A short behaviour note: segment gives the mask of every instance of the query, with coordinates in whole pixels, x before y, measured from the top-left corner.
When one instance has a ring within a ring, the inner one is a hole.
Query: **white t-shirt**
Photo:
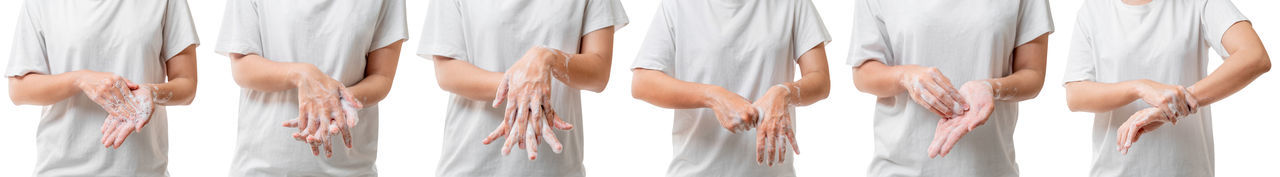
[[[418,52],[419,56],[428,59],[438,56],[448,57],[467,62],[484,70],[495,72],[503,72],[520,59],[529,48],[543,45],[570,53],[578,53],[582,37],[594,31],[612,26],[619,29],[627,24],[628,20],[621,3],[616,0],[556,1],[507,0],[431,0]],[[583,157],[583,133],[580,91],[569,87],[557,80],[552,83],[552,103],[555,110],[565,121],[577,125],[574,129],[566,131],[556,131],[556,136],[564,146],[562,154],[555,154],[545,142],[539,148],[537,160],[529,161],[524,151],[515,151],[506,156],[501,156],[502,137],[495,144],[485,145],[480,142],[501,123],[504,110],[500,108],[492,108],[490,100],[477,101],[451,94],[445,119],[443,150],[437,168],[437,176],[584,176]]]
[[[315,65],[319,70],[347,86],[352,86],[364,78],[368,53],[407,38],[404,4],[402,0],[228,0],[216,51],[221,54],[235,53],[244,54],[257,54],[273,61],[307,63]],[[334,155],[330,158],[313,155],[307,143],[296,141],[289,135],[298,129],[280,127],[281,122],[298,117],[297,90],[266,92],[242,88],[239,106],[237,143],[229,176],[376,176],[375,166],[378,132],[378,106],[370,105],[359,111],[360,123],[350,129],[353,148],[349,149],[342,145],[340,136],[332,136]]]
[[[1161,83],[1190,86],[1205,77],[1208,48],[1216,50],[1223,58],[1227,57],[1220,39],[1229,27],[1237,22],[1247,20],[1229,0],[1213,0],[1153,1],[1147,4],[1137,6],[1124,4],[1119,0],[1087,0],[1081,7],[1074,32],[1063,82],[1086,81],[1113,83],[1131,80],[1148,79]],[[1095,114],[1092,140],[1093,164],[1090,176],[1214,176],[1214,152],[1210,109],[1204,106],[1199,113],[1181,118],[1176,126],[1167,125],[1144,135],[1133,146],[1126,155],[1121,155],[1116,149],[1116,130],[1136,111],[1151,107],[1139,100],[1111,111]]]
[[[1013,49],[1053,30],[1053,25],[1047,0],[994,1],[976,0],[934,1],[918,0],[859,0],[855,6],[854,30],[848,63],[856,68],[868,60],[876,60],[891,66],[904,65],[917,65],[938,68],[957,87],[968,81],[1004,77],[1012,73]],[[940,116],[917,104],[905,93],[878,99],[874,115],[875,151],[867,176],[1018,176],[1018,168],[1015,160],[1013,135],[1018,113],[1017,102],[996,101],[995,107],[987,122],[966,135],[946,157],[934,159],[928,158],[927,149],[932,140]]]
[[[110,1],[94,2],[71,0],[27,0],[18,16],[12,48],[5,77],[14,77],[29,74],[59,74],[79,70],[88,70],[114,73],[138,84],[166,82],[165,62],[188,47],[199,43],[186,0],[148,1]],[[43,108],[37,133],[37,160],[34,171],[36,176],[167,176],[167,120],[164,106],[157,106],[148,125],[139,132],[129,136],[119,149],[103,148],[99,140],[103,136],[100,129],[107,112],[83,94],[78,94]]]
[[[773,85],[794,81],[797,59],[806,52],[820,44],[831,40],[814,5],[808,0],[761,0],[739,1],[695,0],[663,0],[632,67],[661,71],[679,80],[719,86],[752,100],[759,98]],[[756,164],[756,134],[754,130],[734,134],[721,127],[713,111],[708,108],[675,110],[672,141],[673,155],[666,176],[794,176],[793,160],[789,160],[771,167]],[[795,159],[791,153],[785,159]],[[794,108],[787,111],[794,116]]]

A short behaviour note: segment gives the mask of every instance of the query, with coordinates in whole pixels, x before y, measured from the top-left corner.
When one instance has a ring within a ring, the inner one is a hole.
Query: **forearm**
[[[359,102],[368,105],[376,104],[386,97],[390,91],[398,64],[399,55],[401,50],[401,45],[403,41],[398,41],[385,47],[373,51],[368,54],[365,71],[364,73],[365,77],[355,84],[347,88]]]
[[[471,100],[484,101],[492,101],[495,97],[496,91],[499,84],[503,77],[503,73],[487,71],[465,62],[441,56],[434,56],[435,69],[437,82],[441,89]]]
[[[645,69],[633,69],[634,74],[632,86],[632,96],[637,99],[642,100],[654,105],[665,108],[676,109],[684,109],[703,108],[707,107],[707,100],[709,100],[707,92],[712,89],[724,89],[718,86],[682,81],[671,77],[660,71]]]
[[[274,92],[297,88],[297,78],[303,77],[304,72],[319,72],[315,66],[310,64],[300,63],[277,62],[269,60],[258,55],[245,55],[233,54],[232,59],[233,78],[238,85],[244,88],[267,92]]]
[[[828,97],[830,88],[829,69],[827,65],[827,58],[825,54],[825,48],[823,44],[820,44],[811,49],[796,60],[801,71],[801,78],[794,82],[784,83],[792,93],[790,93],[795,99],[793,104],[801,106],[806,106],[817,102]]]
[[[1078,112],[1094,112],[1096,113],[1110,111],[1128,104],[1140,98],[1138,93],[1134,87],[1141,81],[1128,81],[1117,83],[1101,83],[1089,81],[1068,82],[1065,87],[1068,106],[1071,111]]]
[[[855,86],[859,91],[881,97],[891,97],[897,95],[906,91],[904,87],[899,84],[903,73],[901,66],[889,66],[878,61],[870,60],[858,67],[854,68],[854,82]]]
[[[75,84],[82,72],[80,71],[74,71],[65,73],[51,75],[35,74],[28,74],[24,76],[12,77],[9,78],[9,93],[11,101],[17,105],[50,105],[80,93],[80,89]]]
[[[196,90],[196,80],[193,78],[174,78],[165,83],[153,84],[144,84],[143,87],[150,87],[154,95],[153,100],[154,98],[156,104],[169,106],[176,105],[188,105],[193,101]]]
[[[558,72],[566,72],[566,75],[556,75],[556,79],[570,87],[595,92],[599,92],[603,91],[607,84],[610,74],[611,59],[598,53],[585,53],[581,54],[572,54],[570,59],[566,61],[559,59],[551,63],[553,71]]]
[[[797,99],[796,99],[794,104],[801,106],[806,106],[815,103],[828,97],[830,88],[830,84],[827,72],[815,72],[813,73],[805,73],[802,78],[794,82],[783,83],[783,85],[787,86]]]
[[[610,75],[613,50],[613,42],[614,28],[610,27],[591,32],[583,37],[579,48],[580,54],[565,54],[569,56],[565,61],[552,61],[551,64],[554,71],[567,73],[563,75],[556,75],[558,80],[570,87],[595,92],[601,92],[606,88]],[[565,57],[555,57],[559,60],[565,59]]]
[[[1042,89],[1044,81],[1044,75],[1043,70],[1031,70],[1027,69],[1017,71],[1006,77],[987,80],[991,86],[994,93],[993,94],[995,100],[1011,101],[1020,101],[1035,98]]]
[[[1037,96],[1043,87],[1047,61],[1047,57],[1048,33],[1039,36],[1033,40],[1017,47],[1013,51],[1013,73],[1005,77],[988,80],[993,92],[994,100],[1013,101],[1019,101],[1031,99]]]

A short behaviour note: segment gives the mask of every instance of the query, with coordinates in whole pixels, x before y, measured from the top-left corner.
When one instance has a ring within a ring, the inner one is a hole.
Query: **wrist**
[[[296,88],[312,80],[313,78],[320,71],[314,65],[303,63],[292,63],[289,68],[287,72],[288,72],[286,77],[291,84]]]
[[[1123,82],[1120,85],[1124,87],[1121,90],[1125,91],[1125,96],[1126,100],[1132,100],[1141,99],[1142,92],[1146,89],[1151,88],[1148,84],[1153,81],[1142,79],[1144,80],[1135,80]]]
[[[718,92],[728,91],[716,86],[703,84],[698,86],[703,93],[699,99],[699,103],[703,106],[701,107],[712,108],[715,104],[716,98],[720,93]]]

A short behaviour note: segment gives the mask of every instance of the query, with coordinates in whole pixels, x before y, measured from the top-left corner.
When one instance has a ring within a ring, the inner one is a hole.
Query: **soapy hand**
[[[149,121],[156,105],[154,100],[155,94],[155,86],[133,86],[137,89],[125,91],[117,100],[110,101],[116,103],[115,110],[109,111],[122,113],[115,115],[108,115],[101,127],[101,131],[104,135],[100,140],[104,147],[113,148],[118,148],[122,145],[129,135],[140,131]]]
[[[917,103],[945,119],[950,119],[965,112],[969,107],[965,101],[951,84],[950,80],[946,77],[936,68],[911,65],[904,65],[901,78],[899,84],[906,89],[911,98]]]
[[[132,90],[138,88],[139,86],[120,76],[104,72],[82,71],[77,71],[82,73],[80,77],[75,81],[75,85],[91,100],[99,105],[108,113],[108,117],[128,117],[131,113],[130,104],[126,101]]]
[[[753,104],[754,108],[758,111],[761,121],[757,128],[757,148],[756,159],[758,164],[766,164],[770,166],[784,162],[788,143],[797,156],[799,154],[798,147],[795,136],[792,117],[788,113],[788,108],[794,104],[799,97],[799,88],[789,88],[789,86],[779,84],[772,87],[759,99]]]
[[[1159,113],[1167,117],[1181,117],[1198,112],[1198,103],[1186,88],[1176,85],[1169,85],[1147,80],[1140,80],[1134,88],[1138,91],[1138,95],[1141,97],[1142,101],[1154,107],[1159,109]]]
[[[529,160],[536,160],[537,148],[543,140],[550,145],[554,153],[560,153],[563,147],[554,133],[553,129],[568,130],[574,126],[562,120],[552,107],[551,96],[551,87],[553,75],[562,75],[557,78],[568,78],[560,72],[556,72],[551,68],[558,58],[567,58],[566,54],[554,49],[543,47],[533,47],[518,61],[506,71],[498,86],[492,106],[497,107],[507,101],[503,122],[487,137],[481,142],[486,145],[503,136],[508,137],[504,143],[502,150],[503,155],[508,155],[514,145],[526,150]]]
[[[757,120],[758,110],[746,98],[724,89],[720,87],[706,88],[705,95],[708,99],[706,104],[714,113],[719,123],[726,129],[732,133],[736,133],[742,131],[746,131],[756,127],[758,119]]]
[[[310,144],[313,154],[318,156],[322,146],[327,158],[333,156],[330,135],[341,135],[347,148],[352,148],[349,128],[355,126],[358,122],[358,109],[364,108],[362,104],[358,101],[343,84],[319,72],[309,72],[302,75],[296,82],[299,103],[299,116],[295,119],[284,122],[283,127],[298,128],[299,132],[294,133],[290,136],[296,139]]]
[[[1165,115],[1159,108],[1146,108],[1135,113],[1121,125],[1117,132],[1117,150],[1126,155],[1133,143],[1137,141],[1143,134],[1153,131],[1166,123],[1172,124],[1176,124],[1178,118]]]
[[[978,80],[968,82],[961,87],[959,92],[968,104],[968,111],[962,113],[955,118],[949,119],[940,119],[936,129],[934,138],[928,150],[929,157],[932,158],[940,156],[945,157],[949,152],[962,137],[979,126],[985,124],[994,108],[993,90],[989,81]]]

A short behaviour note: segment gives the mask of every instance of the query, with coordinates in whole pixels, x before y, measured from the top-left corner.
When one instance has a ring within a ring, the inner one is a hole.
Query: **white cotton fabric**
[[[872,59],[891,66],[914,65],[938,68],[957,88],[968,81],[1004,77],[1012,73],[1013,49],[1053,30],[1053,25],[1047,0],[994,1],[974,0],[934,1],[924,0],[857,0],[854,11],[855,15],[853,36],[848,63],[856,67]],[[1018,113],[1017,102],[997,101],[988,121],[963,137],[945,158],[930,159],[927,153],[940,117],[911,100],[907,92],[895,96],[878,99],[874,112],[875,152],[867,176],[1018,176],[1018,167],[1015,159],[1013,135]]]
[[[464,61],[487,71],[504,72],[521,58],[528,49],[541,45],[571,53],[578,53],[582,37],[597,30],[609,27],[620,29],[629,22],[621,3],[616,0],[550,1],[518,0],[431,0],[417,55],[430,60],[436,55]],[[555,80],[552,84],[552,108],[566,121],[575,125],[574,129],[566,131],[556,130],[556,136],[563,145],[563,153],[555,154],[545,142],[540,145],[536,161],[528,160],[526,151],[514,147],[510,155],[502,156],[501,150],[506,137],[498,139],[488,146],[481,143],[502,121],[504,109],[491,107],[492,100],[470,100],[451,93],[445,118],[443,149],[437,168],[437,176],[515,176],[538,177],[584,176],[583,155],[583,125],[580,91]]]
[[[831,40],[814,5],[808,0],[747,0],[731,1],[709,0],[663,0],[632,67],[642,69],[658,70],[679,80],[719,86],[753,101],[759,98],[773,85],[795,81],[796,60],[806,52],[820,44]],[[675,110],[672,138],[673,155],[666,176],[794,176],[794,156],[790,153],[786,154],[787,161],[772,167],[756,164],[756,130],[732,133],[721,127],[713,111],[708,108]],[[804,118],[794,116],[794,109],[788,109],[788,113],[799,120]]]
[[[5,77],[15,77],[30,74],[60,74],[80,70],[114,73],[137,84],[166,83],[165,62],[188,47],[199,43],[186,0],[133,1],[27,0],[19,13]],[[104,148],[100,141],[102,135],[100,128],[107,114],[103,108],[81,93],[43,108],[36,134],[37,159],[34,172],[34,176],[167,176],[168,138],[165,106],[157,106],[148,125],[139,132],[131,134],[118,149]]]
[[[1154,1],[1143,5],[1127,5],[1118,0],[1086,0],[1079,11],[1063,82],[1087,81],[1113,83],[1131,80],[1148,79],[1162,83],[1189,87],[1206,76],[1208,49],[1212,48],[1224,59],[1228,56],[1220,40],[1230,26],[1238,22],[1247,20],[1229,0]],[[1210,108],[1202,107],[1199,113],[1180,118],[1176,126],[1165,125],[1155,131],[1142,135],[1140,140],[1134,143],[1127,155],[1122,155],[1116,149],[1117,130],[1134,112],[1151,107],[1139,100],[1111,111],[1095,114],[1092,138],[1093,161],[1090,176],[1170,177],[1175,176],[1214,176],[1214,151]]]
[[[368,53],[407,38],[404,0],[228,0],[216,51],[221,54],[256,54],[277,62],[291,62],[313,64],[324,73],[347,86],[352,86],[364,78]],[[375,165],[378,135],[378,106],[369,104],[359,112],[360,122],[350,129],[353,147],[349,149],[344,146],[341,136],[332,136],[334,157],[314,156],[307,143],[297,141],[290,136],[298,129],[281,127],[281,123],[296,118],[298,114],[297,90],[266,92],[249,89],[241,89],[238,120],[237,141],[229,176],[377,176]]]

